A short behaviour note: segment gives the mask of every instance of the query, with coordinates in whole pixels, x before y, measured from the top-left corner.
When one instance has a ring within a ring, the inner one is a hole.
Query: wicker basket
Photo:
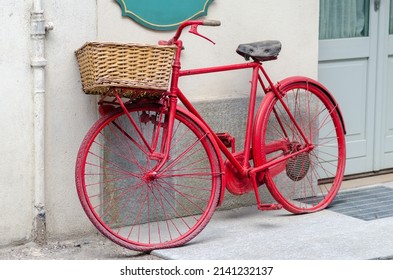
[[[83,89],[86,94],[106,94],[113,95],[114,91],[122,95],[121,96],[130,98],[149,97],[160,97],[168,88],[174,55],[176,50],[176,46],[164,46],[112,43],[88,42],[75,52],[79,65]]]

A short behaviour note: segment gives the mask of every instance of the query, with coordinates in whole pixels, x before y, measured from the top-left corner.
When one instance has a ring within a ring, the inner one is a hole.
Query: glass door
[[[337,99],[342,109],[347,129],[346,141],[347,145],[347,163],[346,174],[353,174],[393,168],[393,36],[393,0],[320,0],[320,31],[319,54],[319,80],[324,83]]]
[[[375,75],[368,75],[376,72],[377,62],[376,52],[377,44],[378,13],[374,11],[372,0],[320,0],[320,30],[319,53],[319,79],[332,93],[337,100],[342,110],[347,130],[346,140],[347,144],[347,161],[346,174],[351,174],[365,172],[373,169],[374,126],[375,100],[373,96],[375,92]]]
[[[334,39],[361,37],[367,37],[369,34],[369,0],[320,0],[320,31],[319,36],[321,40]]]

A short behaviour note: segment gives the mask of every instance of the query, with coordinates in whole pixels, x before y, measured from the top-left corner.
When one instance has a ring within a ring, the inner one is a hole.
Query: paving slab
[[[161,258],[173,260],[354,260],[387,259],[393,258],[393,217],[388,217],[366,221],[327,209],[316,213],[301,215],[294,215],[284,210],[261,212],[254,206],[225,211],[217,211],[208,225],[197,237],[184,246],[177,248],[153,251],[152,254]],[[392,184],[387,184],[383,187],[392,188]]]

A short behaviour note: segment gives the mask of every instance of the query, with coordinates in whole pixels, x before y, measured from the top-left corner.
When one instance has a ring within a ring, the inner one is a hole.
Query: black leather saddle
[[[240,44],[237,49],[236,52],[242,56],[247,60],[251,58],[256,61],[262,61],[275,60],[279,54],[281,49],[281,42],[274,40],[269,40],[267,41],[263,41],[245,44]]]

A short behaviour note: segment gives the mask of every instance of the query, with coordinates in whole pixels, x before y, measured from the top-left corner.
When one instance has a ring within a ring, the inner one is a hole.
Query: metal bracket
[[[53,22],[47,22],[45,25],[45,31],[48,32],[53,30],[54,29],[54,25]]]

